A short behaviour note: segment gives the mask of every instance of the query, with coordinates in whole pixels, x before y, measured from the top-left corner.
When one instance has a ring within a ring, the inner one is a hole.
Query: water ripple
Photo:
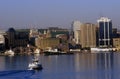
[[[36,72],[32,70],[12,70],[10,71],[0,71],[0,79],[30,79],[30,77]]]

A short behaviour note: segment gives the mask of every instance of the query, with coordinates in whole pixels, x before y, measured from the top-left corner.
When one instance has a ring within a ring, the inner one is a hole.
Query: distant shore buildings
[[[0,34],[0,50],[4,50],[5,48],[5,40],[4,35]]]
[[[62,51],[68,51],[72,49],[82,49],[99,48],[110,48],[114,47],[120,49],[120,33],[116,28],[112,28],[112,20],[106,17],[101,17],[101,18],[97,20],[96,24],[90,23],[83,23],[79,21],[73,21],[71,25],[71,32],[70,30],[56,27],[50,27],[46,29],[34,29],[36,28],[28,29],[19,29],[9,28],[4,35],[0,34],[0,50],[13,48],[14,49],[18,47],[21,47],[28,48],[28,43],[30,48],[31,47],[33,51],[36,48],[43,50],[50,48],[52,49],[56,48]]]
[[[71,32],[73,38],[76,43],[76,44],[80,44],[83,49],[86,48],[93,48],[98,47],[107,48],[116,47],[117,43],[116,45],[116,42],[120,44],[118,41],[119,40],[120,36],[120,33],[117,32],[117,29],[113,28],[112,27],[112,20],[106,17],[100,17],[102,18],[98,19],[96,24],[88,23],[82,23],[79,21],[73,21],[72,24],[71,28],[73,28]],[[77,38],[79,41],[80,42],[77,42]],[[115,41],[116,39],[117,41]]]

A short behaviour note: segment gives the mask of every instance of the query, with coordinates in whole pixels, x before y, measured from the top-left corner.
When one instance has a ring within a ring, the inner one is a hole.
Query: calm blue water
[[[41,71],[33,71],[27,70],[28,68],[28,63],[30,63],[32,58],[33,58],[33,55],[22,55],[10,57],[8,56],[0,56],[0,79],[120,79],[120,53],[114,52],[116,53],[77,53],[73,55],[61,55],[57,56],[55,55],[50,56],[38,55],[40,62],[42,65],[43,66],[43,70]]]

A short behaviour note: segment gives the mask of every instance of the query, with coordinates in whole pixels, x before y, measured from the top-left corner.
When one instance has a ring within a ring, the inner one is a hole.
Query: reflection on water
[[[77,79],[82,78],[80,77],[84,77],[81,79],[88,79],[86,78],[96,79],[101,78],[102,75],[102,79],[111,79],[111,75],[112,71],[113,67],[112,69],[113,65],[112,67],[113,63],[113,53],[101,53],[97,54],[82,54],[78,56],[76,56],[76,61],[75,59],[76,63],[75,65],[76,65],[75,69],[76,67],[76,71],[80,71],[82,74],[83,75],[78,75]],[[86,75],[88,76],[85,76]]]
[[[41,55],[37,55],[39,58],[40,62],[43,66],[43,70],[38,72],[35,72],[34,74],[28,71],[27,72],[28,63],[30,63],[33,56],[31,55],[26,55],[10,57],[6,56],[7,57],[1,56],[0,59],[0,65],[1,63],[0,70],[3,72],[0,72],[0,79],[1,79],[2,75],[6,74],[6,72],[3,71],[10,71],[9,73],[7,72],[7,74],[6,79],[9,77],[11,77],[11,72],[12,74],[12,78],[14,75],[14,79],[18,77],[18,74],[23,76],[19,76],[20,78],[18,79],[24,79],[27,77],[23,77],[24,75],[25,72],[27,76],[28,75],[32,75],[26,78],[29,79],[119,79],[120,77],[119,72],[120,74],[120,53],[114,53],[110,52],[108,53],[77,53],[73,55],[62,55],[56,56],[58,55],[47,56]],[[27,70],[18,73],[18,71],[16,74],[16,70]]]
[[[5,68],[5,60],[3,56],[1,56],[0,59],[0,70],[4,70]]]
[[[5,56],[5,68],[8,70],[23,70],[27,69],[27,66],[30,61],[31,57],[26,55],[21,55],[23,56],[15,56],[13,57]]]

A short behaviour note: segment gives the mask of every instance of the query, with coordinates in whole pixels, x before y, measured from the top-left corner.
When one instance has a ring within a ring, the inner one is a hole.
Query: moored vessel
[[[35,49],[34,54],[40,54],[40,49],[36,48],[38,49]]]
[[[13,52],[10,48],[10,50],[5,51],[4,55],[5,53],[5,55],[14,56],[15,52],[14,54],[14,50]]]

